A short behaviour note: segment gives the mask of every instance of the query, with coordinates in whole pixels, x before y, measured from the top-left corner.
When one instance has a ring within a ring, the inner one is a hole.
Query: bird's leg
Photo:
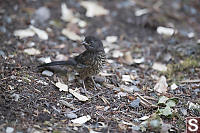
[[[92,76],[91,78],[94,85],[94,89],[97,90],[97,86]]]
[[[86,90],[85,84],[83,79],[82,81],[83,88],[84,90],[85,95],[87,91]]]
[[[89,97],[89,95],[87,94],[93,95],[86,90],[86,89],[84,80],[82,80],[83,89],[86,96]]]

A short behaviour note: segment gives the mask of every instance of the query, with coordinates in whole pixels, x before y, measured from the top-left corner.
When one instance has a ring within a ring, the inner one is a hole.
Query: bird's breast
[[[102,70],[106,60],[106,57],[104,52],[100,52],[102,53],[90,53],[90,55],[88,55],[86,60],[83,62],[86,67],[82,69],[79,69],[78,71],[80,75],[81,78],[84,79],[87,77],[90,77],[96,75]]]

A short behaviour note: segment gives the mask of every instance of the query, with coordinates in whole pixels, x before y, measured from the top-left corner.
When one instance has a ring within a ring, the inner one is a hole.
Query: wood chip
[[[166,93],[167,91],[167,89],[168,85],[166,81],[166,77],[165,76],[161,76],[160,78],[154,87],[154,91],[158,92],[159,93]]]
[[[71,120],[71,121],[76,124],[81,124],[81,125],[85,123],[91,119],[91,116],[89,115],[85,116],[84,116]]]
[[[59,88],[59,91],[63,91],[68,92],[68,85],[64,84],[60,82],[58,82],[54,85]]]
[[[82,95],[74,90],[70,89],[69,88],[69,92],[80,101],[87,101],[88,99],[86,96]]]
[[[200,81],[200,79],[188,80],[190,79],[181,81],[181,83],[199,83]]]
[[[109,12],[109,11],[101,6],[97,3],[92,1],[81,1],[80,5],[81,4],[85,9],[86,7],[87,12],[86,10],[86,16],[89,17],[99,16],[103,15],[107,15]]]

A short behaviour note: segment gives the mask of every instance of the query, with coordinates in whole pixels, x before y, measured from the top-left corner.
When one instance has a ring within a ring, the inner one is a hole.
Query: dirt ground
[[[90,17],[86,15],[87,9],[81,5],[82,0],[66,0],[68,1],[57,0],[53,1],[49,0],[1,0],[0,3],[0,116],[0,132],[4,132],[9,133],[13,132],[22,133],[51,132],[55,133],[66,132],[151,132],[184,132],[186,127],[185,122],[186,117],[195,117],[200,116],[200,14],[200,0],[194,0],[108,0],[95,1],[99,6],[103,7],[109,11],[107,14]],[[79,36],[93,35],[103,40],[108,60],[103,72],[94,78],[98,87],[96,90],[91,87],[87,87],[89,94],[87,101],[81,101],[69,92],[60,91],[55,85],[59,80],[73,90],[77,89],[79,94],[84,95],[82,85],[77,79],[69,80],[71,73],[58,73],[54,72],[53,76],[46,76],[36,67],[42,63],[38,60],[42,57],[50,57],[51,60],[66,59],[84,50],[79,41],[74,40],[61,33],[64,28],[69,28]],[[14,31],[27,28],[32,25],[48,33],[48,39],[42,39],[37,35],[30,37],[21,38],[14,35]],[[74,23],[61,20],[61,3],[65,3],[70,10],[84,23]],[[41,7],[49,8],[50,15],[45,21],[45,17],[37,19],[36,11]],[[169,33],[159,33],[158,27],[169,27],[175,31],[173,35],[166,35]],[[72,121],[83,116],[92,117],[81,124]],[[41,51],[37,54],[26,54],[25,49],[33,48]],[[161,97],[168,98],[163,102],[159,101]],[[159,87],[163,92],[159,92],[156,88],[156,83]],[[117,37],[117,40],[112,42],[112,39]],[[169,101],[174,103],[169,105]],[[163,76],[162,81],[158,82]],[[164,86],[166,81],[167,87]],[[154,67],[157,63],[158,67]]]

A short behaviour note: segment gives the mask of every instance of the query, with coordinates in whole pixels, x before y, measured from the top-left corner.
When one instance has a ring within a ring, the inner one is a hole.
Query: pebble
[[[31,47],[35,46],[35,42],[31,42],[27,43],[28,48],[29,47]]]
[[[188,38],[191,38],[195,37],[195,33],[193,32],[191,32],[187,34]]]
[[[176,33],[176,30],[172,28],[165,27],[159,26],[157,29],[157,33],[159,34],[168,35],[166,36],[171,36]]]
[[[14,98],[14,101],[18,102],[17,101],[19,100],[20,96],[19,94],[15,94],[15,93],[10,96]]]
[[[53,72],[46,70],[42,72],[42,75],[49,76],[49,77],[53,75]]]
[[[2,26],[0,26],[0,32],[5,33],[6,33],[7,29],[6,31],[6,27]]]
[[[24,49],[24,52],[29,55],[39,55],[40,53],[41,52],[37,49],[33,48],[26,48],[28,49]]]
[[[171,86],[171,90],[174,90],[178,88],[178,87],[174,82]]]
[[[14,128],[10,127],[7,127],[6,129],[6,133],[13,133],[14,132]]]
[[[0,50],[0,56],[1,56],[5,59],[6,59],[6,55],[5,55],[4,51]]]
[[[116,42],[118,39],[118,37],[116,36],[107,36],[106,39],[107,42],[112,43]]]
[[[50,18],[50,10],[46,7],[40,7],[40,8],[36,10],[34,15],[34,19],[39,22],[42,23]]]
[[[137,99],[132,101],[130,104],[130,106],[134,108],[138,108],[141,100],[139,99],[141,98],[137,98]]]
[[[69,113],[65,115],[70,119],[74,119],[77,118],[77,115],[74,113]]]
[[[180,110],[185,117],[187,114],[187,110],[185,108],[181,108]]]
[[[51,62],[51,58],[49,57],[42,57],[37,60],[43,63],[50,63]]]
[[[198,45],[200,45],[200,39],[198,39],[197,42]]]

